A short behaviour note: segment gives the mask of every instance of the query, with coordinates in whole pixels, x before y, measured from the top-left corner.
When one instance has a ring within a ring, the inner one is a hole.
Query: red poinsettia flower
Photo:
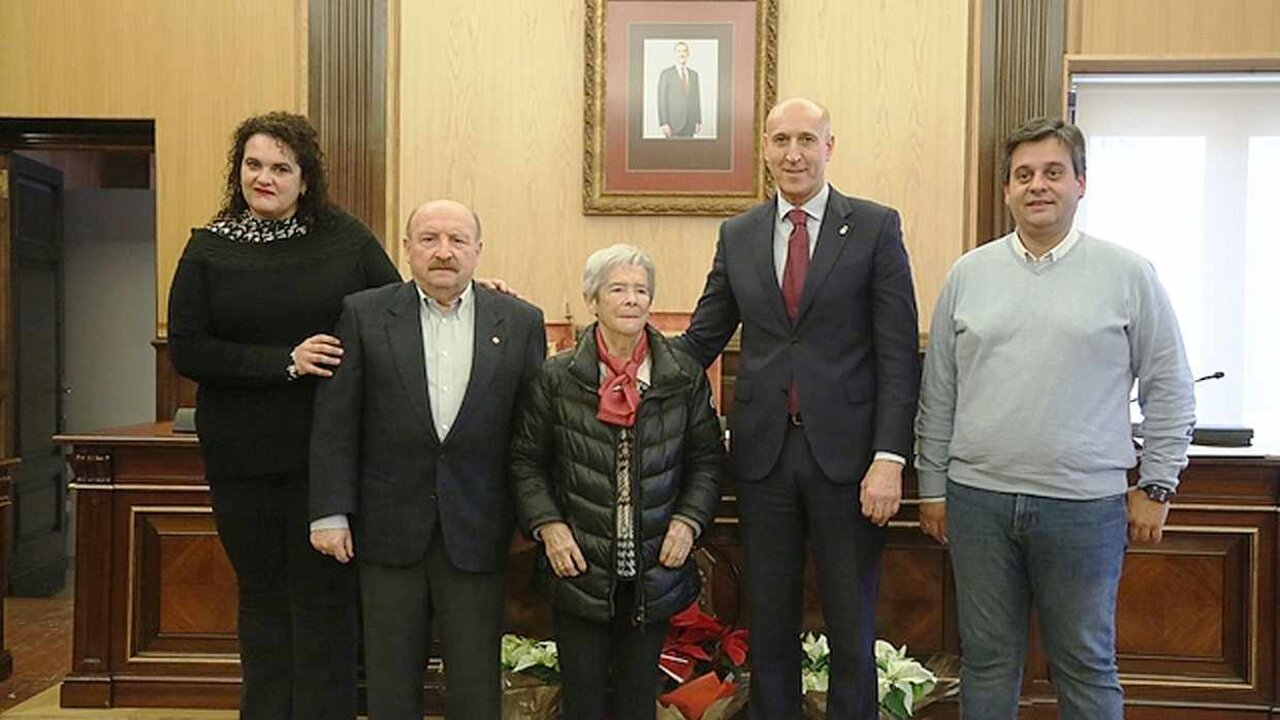
[[[732,629],[712,616],[702,611],[696,601],[671,618],[669,630],[660,658],[659,667],[672,681],[669,686],[688,682],[691,677],[712,672],[722,677],[741,670],[747,660],[748,634],[747,629]]]
[[[735,667],[741,667],[746,663],[748,652],[748,631],[744,629],[738,629],[725,634],[721,641],[721,649],[730,660]]]

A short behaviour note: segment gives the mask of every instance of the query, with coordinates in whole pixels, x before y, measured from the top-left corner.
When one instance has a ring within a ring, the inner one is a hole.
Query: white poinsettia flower
[[[913,714],[915,702],[932,690],[936,682],[936,676],[921,664],[907,656],[907,647],[894,648],[890,643],[878,639],[875,644],[875,652],[877,668],[877,686],[879,703],[883,703],[887,696],[896,695],[901,697],[903,707],[909,715]]]
[[[874,644],[874,655],[878,665],[894,660],[901,660],[906,658],[906,648],[905,644],[899,649],[895,649],[891,643],[881,639],[877,639]]]
[[[818,662],[825,658],[829,657],[830,652],[827,639],[825,635],[820,633],[806,633],[802,638],[802,647],[805,654],[811,662]]]
[[[827,692],[829,685],[829,675],[827,670],[821,670],[803,669],[801,673],[802,688],[802,692]]]
[[[507,634],[502,637],[501,644],[501,662],[504,668],[516,673],[535,667],[544,667],[554,670],[558,670],[558,658],[557,649],[554,641],[543,641],[539,642],[512,634]]]

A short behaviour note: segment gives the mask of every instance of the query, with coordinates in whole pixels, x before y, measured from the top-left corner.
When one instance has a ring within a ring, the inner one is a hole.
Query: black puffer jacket
[[[588,564],[587,572],[568,580],[555,577],[543,555],[539,556],[535,582],[556,610],[602,623],[621,611],[640,621],[662,620],[687,607],[699,594],[699,580],[692,560],[673,570],[660,565],[657,558],[671,518],[677,514],[695,521],[704,529],[710,528],[724,470],[722,435],[705,374],[693,359],[675,350],[661,334],[649,326],[651,385],[643,395],[636,422],[633,484],[639,571],[637,608],[615,608],[613,602],[615,559],[615,459],[619,429],[596,418],[600,377],[594,325],[583,333],[575,349],[548,359],[522,401],[513,435],[511,472],[518,515],[526,531],[555,520],[569,524]]]

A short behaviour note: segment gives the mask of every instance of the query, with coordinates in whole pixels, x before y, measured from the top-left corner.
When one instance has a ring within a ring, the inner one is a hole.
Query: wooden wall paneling
[[[388,0],[309,0],[308,111],[318,130],[328,166],[331,199],[364,222],[389,246],[397,236],[395,225],[386,226],[387,140],[387,58]]]
[[[1090,55],[1137,55],[1160,56],[1231,54],[1272,54],[1280,50],[1280,4],[1272,0],[1071,0],[1073,17],[1069,52]]]
[[[968,110],[969,123],[966,148],[966,231],[962,251],[969,250],[993,237],[997,226],[995,219],[1004,211],[992,202],[998,184],[995,124],[996,39],[996,3],[992,0],[972,0],[970,7]]]

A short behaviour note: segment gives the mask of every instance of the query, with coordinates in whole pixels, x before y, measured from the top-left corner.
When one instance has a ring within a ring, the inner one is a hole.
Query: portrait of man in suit
[[[686,41],[676,41],[674,48],[675,63],[662,71],[659,77],[657,95],[659,126],[665,138],[690,138],[700,132],[702,127],[701,94],[699,74],[688,66],[690,47]]]
[[[836,147],[829,112],[813,100],[794,98],[776,105],[767,116],[763,144],[766,163],[779,189],[775,197],[721,224],[714,260],[687,332],[676,342],[705,366],[711,363],[741,326],[740,362],[731,417],[731,476],[735,485],[745,553],[750,610],[751,718],[758,720],[801,716],[800,643],[803,571],[807,548],[813,551],[823,615],[832,653],[827,717],[836,720],[876,718],[878,701],[873,646],[880,557],[889,519],[898,511],[904,466],[912,451],[912,426],[918,395],[918,325],[912,278],[896,210],[840,193],[825,181],[825,168]]]
[[[377,720],[422,719],[422,679],[433,617],[441,630],[446,661],[447,719],[500,718],[500,641],[504,604],[504,571],[514,524],[514,508],[507,477],[507,450],[514,401],[542,364],[546,345],[542,312],[530,304],[471,282],[482,248],[479,216],[463,204],[442,199],[421,205],[410,215],[403,244],[413,279],[347,297],[335,332],[343,349],[342,364],[317,392],[311,454],[312,545],[343,562],[360,561],[369,715]]]

